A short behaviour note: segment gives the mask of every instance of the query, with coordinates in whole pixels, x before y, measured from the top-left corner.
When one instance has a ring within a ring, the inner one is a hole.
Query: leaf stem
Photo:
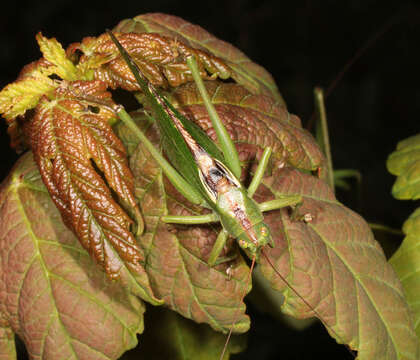
[[[323,150],[327,160],[328,177],[327,182],[334,191],[334,181],[332,159],[331,150],[330,146],[327,120],[325,107],[323,91],[320,87],[314,87],[314,97],[316,110],[319,117],[320,124],[321,128],[321,134],[320,145]]]

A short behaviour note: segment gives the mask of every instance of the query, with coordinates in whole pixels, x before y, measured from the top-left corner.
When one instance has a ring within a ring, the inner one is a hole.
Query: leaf
[[[2,317],[0,329],[0,360],[12,360],[17,358],[15,344],[15,336],[7,320],[6,321],[6,316],[2,314]]]
[[[207,265],[207,260],[218,231],[219,226],[171,226],[160,221],[160,216],[168,214],[197,214],[203,211],[202,207],[190,205],[163,176],[162,170],[135,136],[120,122],[115,130],[128,148],[131,168],[135,178],[136,195],[141,203],[145,222],[145,233],[138,239],[145,250],[145,267],[150,279],[156,297],[163,298],[169,308],[199,323],[208,323],[214,330],[226,332],[236,316],[237,320],[235,331],[239,333],[247,331],[249,327],[249,318],[244,314],[245,306],[240,300],[245,290],[250,290],[246,280],[249,269],[239,254],[231,264],[232,275],[230,281],[226,272],[230,264],[225,263],[212,268]],[[137,118],[138,124],[155,145],[160,142],[156,126],[148,128],[149,122],[140,114]]]
[[[215,332],[205,325],[199,325],[177,314],[162,307],[155,307],[147,311],[147,322],[160,325],[149,328],[142,337],[142,346],[137,349],[125,354],[121,360],[125,360],[134,359],[138,360],[145,359],[160,359],[183,360],[187,359],[208,360],[219,360],[226,339],[226,335]],[[244,336],[233,336],[223,359],[228,360],[231,354],[235,354],[241,352],[245,347]]]
[[[387,167],[390,172],[398,177],[392,189],[393,196],[398,199],[410,199],[415,200],[420,199],[420,134],[418,134],[399,142],[397,146],[397,150],[390,155],[387,161]]]
[[[39,46],[44,58],[49,62],[54,65],[52,72],[57,75],[62,79],[70,81],[75,80],[81,80],[81,75],[78,71],[77,67],[68,59],[66,53],[59,42],[55,38],[49,39],[45,38],[40,32],[36,36]]]
[[[47,77],[53,73],[51,70],[52,65],[43,59],[27,65],[23,69],[20,75],[16,81],[9,84],[0,91],[0,112],[4,118],[8,121],[9,125],[13,123],[14,119],[18,116],[23,115],[26,111],[35,107],[38,103],[40,98],[44,95],[49,93],[55,89],[58,85],[51,79]]]
[[[0,186],[0,242],[0,300],[1,312],[13,331],[23,340],[32,359],[55,360],[59,358],[92,360],[117,359],[124,351],[135,346],[137,342],[136,334],[143,332],[143,319],[144,305],[138,298],[132,295],[118,282],[111,283],[81,246],[75,236],[63,225],[59,213],[42,182],[38,171],[32,159],[32,154],[28,151],[17,163],[7,179]]]
[[[273,158],[276,166],[281,167],[288,166],[308,170],[316,170],[325,166],[325,159],[311,134],[302,128],[300,120],[297,116],[290,114],[286,108],[269,97],[260,95],[253,95],[242,86],[235,84],[227,84],[213,81],[204,83],[210,97],[221,119],[225,125],[233,141],[235,142],[242,161],[254,160],[256,154],[261,155],[264,149],[269,146],[273,148]],[[200,95],[195,85],[191,83],[178,87],[171,95],[170,101],[182,111],[184,115],[193,120],[208,133],[211,138],[216,142],[216,135],[211,126],[211,122]]]
[[[132,290],[145,300],[155,304],[161,303],[154,296],[149,284],[148,278],[141,263],[144,259],[144,255],[130,230],[131,219],[113,198],[111,188],[119,199],[137,213],[137,223],[142,220],[134,198],[134,180],[127,163],[124,146],[114,134],[108,122],[114,115],[109,93],[105,92],[105,84],[98,82],[81,82],[64,83],[55,93],[55,98],[42,98],[36,109],[35,115],[27,125],[27,133],[30,138],[32,150],[44,182],[65,223],[77,236],[82,244],[105,270],[110,277],[115,279],[124,273],[123,280],[129,278],[128,284],[136,283]]]
[[[263,257],[261,259],[261,270],[274,288],[282,292],[285,297],[283,311],[295,317],[304,318],[321,315],[323,322],[328,324],[327,331],[339,342],[348,344],[352,348],[358,350],[358,359],[418,359],[418,342],[413,327],[410,311],[404,299],[401,285],[391,266],[387,263],[382,250],[374,239],[367,223],[359,216],[336,201],[330,188],[322,181],[292,169],[280,169],[274,171],[272,176],[263,180],[265,188],[260,190],[260,195],[270,193],[277,197],[287,194],[301,194],[305,200],[298,213],[306,216],[307,221],[293,219],[288,209],[268,213],[264,218],[274,234],[275,248],[264,250],[275,266],[293,287],[319,314],[315,314],[292,290],[288,288]]]
[[[420,339],[420,266],[419,268],[420,260],[420,207],[404,222],[403,230],[406,235],[402,244],[389,261],[396,271],[399,278],[402,283],[407,301],[414,315],[414,323],[417,336]]]
[[[202,78],[228,77],[229,69],[221,60],[210,54],[178,42],[171,38],[164,37],[157,34],[113,33],[124,47],[128,51],[143,73],[154,85],[165,87],[169,86],[175,87],[188,81],[192,81],[192,76],[185,61],[186,57],[193,55],[198,59],[198,64]],[[131,92],[141,90],[133,75],[120,55],[114,43],[110,40],[109,35],[105,33],[97,38],[84,38],[80,44],[73,44],[69,49],[70,54],[80,49],[84,54],[80,58],[78,67],[83,68],[86,73],[89,65],[94,72],[95,79],[105,82],[113,89],[120,87]]]
[[[132,19],[127,19],[122,21],[113,29],[118,32],[155,33],[175,39],[177,42],[185,44],[193,48],[203,50],[217,57],[230,68],[230,77],[254,94],[262,94],[270,96],[283,105],[285,104],[272,77],[264,68],[253,62],[242,52],[231,44],[217,38],[199,26],[190,23],[178,17],[160,13],[152,13],[148,14],[140,15]]]

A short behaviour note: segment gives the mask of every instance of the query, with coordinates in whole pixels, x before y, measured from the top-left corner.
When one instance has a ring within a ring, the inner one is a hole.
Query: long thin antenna
[[[239,311],[239,306],[235,311],[233,319],[235,319],[234,320],[232,324],[227,337],[220,357],[219,360],[223,360],[223,358],[227,349],[230,339],[232,335],[233,329],[238,319]],[[254,254],[251,265],[250,270],[247,277],[246,284],[247,284],[244,291],[240,301],[239,303],[240,305],[243,301],[247,293],[248,285],[249,284],[252,272],[255,265],[256,259],[256,254]]]
[[[317,310],[311,305],[310,305],[308,301],[304,299],[304,297],[297,292],[294,288],[285,278],[276,268],[264,251],[261,248],[261,253],[272,268],[275,272],[290,289],[303,301],[305,305],[313,311],[313,312],[318,318],[336,337],[342,341],[344,345],[345,342],[343,341],[341,336],[330,326],[324,322],[323,323],[323,318]],[[354,351],[349,348],[350,347],[345,346],[349,352],[353,357],[354,358],[356,358],[356,355]]]

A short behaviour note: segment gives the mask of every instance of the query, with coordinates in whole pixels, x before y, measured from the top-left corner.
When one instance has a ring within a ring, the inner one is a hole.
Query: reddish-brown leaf
[[[171,38],[192,48],[203,50],[219,58],[229,69],[229,76],[254,94],[265,94],[275,99],[284,104],[283,100],[272,77],[264,68],[253,62],[242,52],[231,44],[217,38],[204,29],[197,25],[192,24],[176,16],[159,13],[151,13],[138,16],[132,19],[127,19],[122,21],[116,26],[115,31],[125,32],[148,33],[156,33]]]
[[[259,157],[267,146],[273,147],[274,166],[279,167],[290,166],[301,169],[308,170],[325,169],[325,159],[311,134],[302,128],[300,118],[288,112],[285,106],[269,97],[261,95],[253,95],[241,85],[223,83],[216,81],[209,81],[205,84],[210,97],[221,119],[224,123],[231,137],[235,142],[242,160],[254,160],[256,153]],[[186,115],[198,124],[216,141],[216,135],[213,129],[205,106],[195,84],[191,83],[178,87],[171,95],[171,100]]]
[[[120,200],[139,214],[133,193],[134,187],[133,177],[127,163],[125,149],[121,142],[113,132],[108,122],[114,115],[109,93],[105,92],[105,85],[99,81],[87,82],[80,82],[65,83],[55,91],[54,98],[43,97],[37,107],[34,118],[27,125],[26,131],[30,139],[32,149],[43,179],[54,202],[60,211],[67,226],[74,231],[82,244],[105,270],[111,278],[117,278],[126,266],[135,277],[139,285],[139,293],[145,300],[157,303],[149,284],[148,278],[141,264],[145,258],[130,230],[131,219],[112,197],[111,188]]]
[[[202,78],[210,78],[219,77],[224,78],[229,77],[230,70],[222,60],[206,52],[190,47],[171,38],[151,33],[115,33],[121,43],[130,54],[143,72],[154,85],[165,87],[169,86],[174,87],[193,80],[186,62],[185,58],[192,55],[196,57]],[[132,91],[136,91],[140,89],[133,75],[120,55],[116,47],[107,34],[103,34],[97,38],[86,38],[79,44],[72,44],[67,52],[69,56],[77,50],[82,51],[85,55],[81,56],[78,67],[90,67],[94,72],[95,79],[103,81],[113,88],[120,87]]]

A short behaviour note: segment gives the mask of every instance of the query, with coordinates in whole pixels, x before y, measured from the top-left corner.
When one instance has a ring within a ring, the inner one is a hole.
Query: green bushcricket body
[[[302,200],[301,196],[288,196],[258,204],[252,198],[262,179],[271,155],[271,148],[265,149],[250,185],[247,190],[238,180],[241,170],[239,159],[235,147],[209,98],[195,61],[191,55],[186,60],[210,117],[217,136],[221,152],[201,129],[178,112],[142,74],[137,65],[112,33],[108,32],[139,84],[151,107],[163,138],[163,148],[171,163],[166,160],[135,124],[123,107],[119,106],[116,111],[121,120],[135,133],[162,168],[165,174],[179,192],[191,202],[214,210],[211,214],[194,216],[163,216],[161,220],[167,223],[192,224],[203,224],[211,222],[220,222],[222,227],[207,262],[211,266],[230,259],[218,258],[229,235],[236,239],[239,245],[252,259],[248,281],[257,258],[261,252],[277,274],[308,307],[322,320],[321,316],[288,282],[273,265],[262,249],[266,245],[273,245],[269,228],[264,222],[263,212],[300,204]],[[235,322],[231,326],[220,360],[223,359]],[[324,322],[331,332],[340,337],[333,329]],[[181,175],[188,174],[188,181]]]
[[[301,196],[290,196],[259,204],[252,199],[267,166],[271,152],[270,147],[265,150],[254,177],[248,189],[243,186],[238,179],[240,175],[240,165],[237,153],[233,144],[208,97],[193,57],[189,57],[187,61],[208,110],[222,150],[222,155],[214,144],[200,128],[184,117],[172,106],[142,74],[137,66],[114,36],[114,40],[121,54],[129,66],[151,106],[163,138],[164,150],[176,170],[155,150],[152,154],[176,188],[190,201],[196,204],[200,204],[213,210],[213,214],[200,216],[165,216],[161,218],[166,223],[196,224],[212,222],[220,222],[223,228],[219,234],[208,261],[210,266],[226,259],[217,259],[229,235],[238,240],[240,247],[247,251],[251,258],[258,256],[260,248],[272,242],[269,228],[265,224],[262,212],[265,211],[298,204],[301,200]],[[137,135],[141,132],[130,120],[124,109],[118,108],[118,115]],[[148,148],[153,146],[144,135],[140,134],[140,139]],[[188,182],[179,174],[189,174]]]

